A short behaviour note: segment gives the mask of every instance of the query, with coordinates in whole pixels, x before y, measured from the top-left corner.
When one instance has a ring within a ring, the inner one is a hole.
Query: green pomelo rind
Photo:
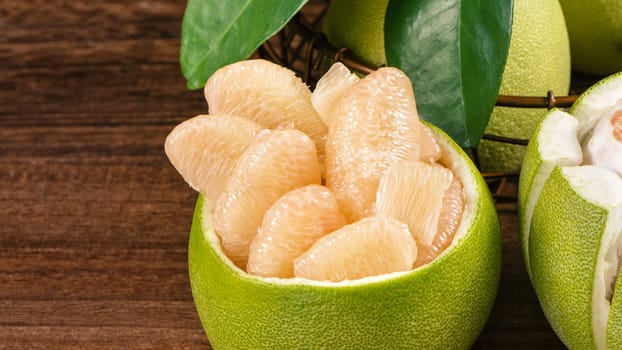
[[[622,96],[622,71],[611,75],[597,82],[579,96],[568,112],[574,116],[579,120],[579,126],[578,135],[581,142],[594,127],[603,114],[610,110]]]
[[[520,174],[518,190],[518,209],[521,246],[526,269],[531,279],[531,272],[528,246],[530,230],[530,224],[534,207],[544,183],[551,173],[555,166],[579,165],[582,160],[581,148],[576,138],[577,127],[578,123],[574,117],[558,109],[552,109],[547,114],[534,133],[533,137],[527,147],[524,164]]]
[[[622,2],[618,0],[592,0],[588,1],[566,0],[559,0],[564,12],[569,34],[571,48],[573,69],[584,73],[600,75],[609,74],[622,70]]]
[[[622,279],[619,273],[616,283],[612,300],[611,307],[606,330],[606,341],[608,349],[622,349]]]
[[[434,128],[445,154],[452,153],[442,160],[453,168],[465,186],[467,208],[455,239],[451,246],[430,264],[412,271],[337,283],[319,282],[300,279],[283,280],[251,276],[236,268],[224,255],[211,224],[209,205],[202,195],[198,197],[189,243],[189,274],[195,304],[203,326],[214,349],[304,349],[316,348],[337,349],[448,349],[469,349],[483,328],[494,303],[500,276],[501,254],[500,228],[493,200],[483,179],[464,152],[442,132]]]
[[[537,96],[546,96],[551,89],[556,95],[565,95],[569,92],[571,75],[570,66],[570,48],[562,10],[557,0],[516,0],[514,4],[514,12],[509,52],[499,92],[500,95]],[[490,134],[520,139],[529,139],[546,112],[546,109],[533,109],[498,106],[494,108],[485,132]],[[482,169],[484,172],[516,171],[520,169],[526,149],[525,145],[517,145],[489,140],[482,140],[477,148]]]
[[[384,23],[388,0],[332,0],[329,4],[324,21],[323,31],[326,35],[328,42],[336,48],[346,48],[359,59],[370,64],[378,67],[386,64],[386,60],[384,40]]]
[[[532,282],[545,315],[560,339],[571,349],[605,349],[609,304],[606,299],[607,290],[618,271],[619,261],[618,252],[622,246],[622,178],[609,169],[587,165],[564,167],[556,166],[544,185],[536,204],[531,223],[531,232],[529,242],[529,255],[531,260]]]
[[[532,282],[545,315],[553,329],[566,346],[575,349],[595,349],[591,317],[592,309],[592,284],[602,231],[606,221],[607,213],[604,209],[593,205],[575,192],[573,187],[563,175],[560,168],[556,167],[547,180],[542,190],[533,213],[529,243],[529,252],[532,275]]]

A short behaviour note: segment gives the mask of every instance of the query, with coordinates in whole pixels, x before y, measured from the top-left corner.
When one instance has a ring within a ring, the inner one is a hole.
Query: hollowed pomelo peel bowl
[[[622,349],[622,278],[618,278],[622,245],[622,178],[607,168],[584,165],[581,144],[604,113],[611,109],[622,96],[622,72],[602,80],[584,93],[567,113],[553,108],[538,127],[528,146],[520,176],[518,197],[521,243],[526,267],[544,313],[555,332],[569,349]]]
[[[429,349],[469,349],[485,325],[493,305],[500,277],[501,253],[501,241],[499,224],[493,201],[484,180],[465,154],[447,135],[434,128],[443,152],[442,163],[454,171],[465,186],[465,212],[452,245],[431,263],[415,270],[342,282],[319,282],[299,278],[289,279],[265,278],[250,275],[233,265],[223,253],[217,234],[213,230],[210,203],[202,196],[198,196],[189,243],[189,274],[194,301],[204,329],[214,349]]]

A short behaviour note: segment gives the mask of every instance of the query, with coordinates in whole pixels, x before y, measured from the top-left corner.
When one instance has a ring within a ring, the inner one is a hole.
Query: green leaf
[[[188,88],[195,89],[203,87],[211,74],[224,65],[248,58],[261,44],[281,29],[299,10],[308,0],[188,0],[182,24],[180,55],[180,63],[182,72],[186,78]]]
[[[385,19],[385,47],[388,65],[400,68],[411,78],[421,117],[440,127],[465,148],[477,145],[486,127],[497,97],[508,52],[511,33],[513,0],[390,0]]]

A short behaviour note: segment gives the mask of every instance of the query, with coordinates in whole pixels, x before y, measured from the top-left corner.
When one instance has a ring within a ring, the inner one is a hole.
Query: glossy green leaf
[[[261,44],[281,29],[299,10],[307,0],[189,0],[185,12],[182,25],[180,56],[180,63],[182,72],[186,78],[188,88],[195,89],[203,87],[211,74],[224,65],[248,58]]]
[[[385,47],[388,65],[401,68],[411,78],[421,117],[440,127],[465,148],[477,145],[486,127],[497,97],[508,52],[511,32],[513,0],[390,0],[385,19]]]

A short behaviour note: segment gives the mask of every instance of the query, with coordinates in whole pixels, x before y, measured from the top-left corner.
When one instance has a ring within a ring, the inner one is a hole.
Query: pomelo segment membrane
[[[334,110],[346,91],[352,87],[360,78],[350,71],[346,66],[339,62],[337,62],[320,78],[316,85],[316,87],[311,96],[311,102],[318,114],[329,128],[334,117]]]

